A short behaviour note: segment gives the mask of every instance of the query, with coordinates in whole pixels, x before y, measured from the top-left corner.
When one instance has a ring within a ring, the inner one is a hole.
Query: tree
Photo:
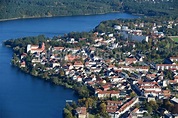
[[[73,118],[73,115],[72,114],[68,109],[64,108],[64,117],[67,118]]]
[[[103,115],[106,113],[106,104],[104,103],[100,103],[99,108],[100,114]]]
[[[131,96],[132,98],[136,96],[136,93],[132,91],[130,94],[130,98]]]
[[[158,106],[156,102],[156,101],[151,100],[150,102],[149,100],[149,106],[151,106],[154,111],[155,109],[155,112],[158,108]]]
[[[152,107],[147,104],[145,105],[147,106],[145,106],[148,112],[148,113],[152,113],[152,109],[153,111]]]
[[[53,80],[54,84],[59,84],[59,79],[57,77],[53,77]]]
[[[174,105],[167,99],[163,101],[163,107],[170,111],[173,109]]]
[[[85,102],[86,109],[87,108],[92,108],[94,105],[94,100],[91,98],[87,98]]]
[[[66,104],[65,108],[71,112],[73,108],[69,105],[71,104],[66,103]]]
[[[77,105],[75,101],[74,100],[71,104],[71,108],[72,106],[74,110],[75,109],[77,108]]]
[[[38,74],[38,72],[34,69],[36,68],[32,68],[31,72],[30,72],[33,76],[37,76]]]
[[[165,79],[172,80],[173,80],[173,77],[174,73],[170,70],[164,70],[163,72],[165,76],[164,75]]]
[[[172,110],[173,115],[174,114],[178,114],[178,105],[176,104],[175,104]]]

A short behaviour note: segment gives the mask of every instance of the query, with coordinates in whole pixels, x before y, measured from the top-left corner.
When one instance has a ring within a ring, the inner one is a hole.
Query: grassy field
[[[170,37],[173,41],[178,42],[178,36],[172,36]]]

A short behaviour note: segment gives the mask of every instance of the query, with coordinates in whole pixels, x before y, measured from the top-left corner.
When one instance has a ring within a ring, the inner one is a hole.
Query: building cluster
[[[27,51],[28,52],[21,55],[21,67],[27,67],[26,63],[23,59],[27,56],[27,53],[33,54],[31,62],[32,61],[34,68],[37,64],[48,65],[42,71],[47,71],[52,70],[56,74],[60,74],[60,71],[63,70],[65,76],[71,79],[71,81],[75,81],[85,85],[94,91],[95,96],[96,96],[100,99],[110,99],[107,102],[107,108],[106,110],[112,118],[117,118],[127,113],[131,117],[136,116],[141,118],[146,111],[139,108],[134,108],[135,105],[140,103],[140,100],[138,96],[141,96],[148,100],[151,100],[169,98],[172,96],[171,91],[166,88],[170,85],[174,85],[178,84],[178,76],[176,71],[178,70],[178,65],[175,63],[178,61],[178,57],[170,57],[170,63],[166,64],[159,64],[155,65],[144,62],[145,55],[141,54],[138,52],[135,54],[131,54],[131,52],[126,52],[124,60],[119,60],[116,58],[109,58],[109,56],[104,56],[107,51],[97,48],[104,45],[108,49],[113,50],[111,49],[119,48],[125,46],[135,48],[135,44],[124,41],[117,42],[116,39],[112,33],[106,33],[100,34],[96,33],[94,34],[101,35],[106,35],[109,39],[105,39],[101,37],[94,38],[94,44],[86,46],[73,48],[63,47],[53,47],[45,48],[45,42],[40,45],[27,45]],[[124,38],[128,38],[133,40],[140,41],[144,40],[147,41],[150,36],[146,36],[142,35],[143,30],[136,30],[130,29],[126,26],[115,25],[114,27]],[[170,70],[175,74],[174,79],[171,80],[165,79],[163,72],[165,70]],[[76,110],[77,113],[81,118],[85,118],[87,115],[86,108],[81,107]],[[155,29],[159,26],[155,24],[152,30],[152,35],[160,38],[165,36],[162,32],[159,32]],[[78,43],[78,41],[72,38],[68,40],[67,39],[66,43]],[[140,27],[144,27],[144,22],[139,24],[135,24],[135,26]],[[137,97],[131,95],[131,93],[135,93]],[[150,69],[154,69],[154,72],[150,72]],[[173,88],[177,90],[176,86]],[[112,101],[111,99],[116,99]]]

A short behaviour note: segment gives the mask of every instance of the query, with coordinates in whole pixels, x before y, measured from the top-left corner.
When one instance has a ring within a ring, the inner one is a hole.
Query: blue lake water
[[[70,89],[66,89],[61,86],[57,86],[50,83],[23,73],[16,68],[10,65],[10,61],[13,53],[11,49],[7,48],[2,45],[2,41],[13,38],[17,38],[27,36],[36,36],[42,34],[49,37],[53,37],[55,35],[62,35],[69,32],[74,31],[80,32],[83,31],[90,31],[102,21],[105,20],[117,19],[122,18],[127,19],[134,18],[138,18],[138,16],[134,16],[129,14],[121,13],[112,13],[108,14],[97,15],[81,16],[56,17],[46,18],[24,19],[8,21],[4,21],[0,22],[0,118],[62,118],[62,111],[65,105],[65,100],[72,100],[77,101],[78,97],[74,93],[74,91]]]

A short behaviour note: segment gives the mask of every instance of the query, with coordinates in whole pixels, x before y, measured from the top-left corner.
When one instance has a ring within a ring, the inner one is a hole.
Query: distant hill
[[[146,0],[0,0],[0,19],[18,18],[37,17],[44,17],[57,16],[80,15],[95,14],[112,12],[119,11],[131,13],[141,14],[150,15],[174,15],[177,13],[178,9],[178,1],[176,0]]]
[[[21,17],[21,18],[26,17],[45,17],[50,16],[77,15],[96,14],[110,12],[119,10],[119,4],[118,0],[0,0],[0,19],[12,18]]]
[[[123,5],[121,6],[123,6],[122,10],[126,11],[124,12],[133,13],[142,14],[146,15],[151,16],[166,15],[177,16],[178,10],[178,0],[121,0],[123,1]]]

